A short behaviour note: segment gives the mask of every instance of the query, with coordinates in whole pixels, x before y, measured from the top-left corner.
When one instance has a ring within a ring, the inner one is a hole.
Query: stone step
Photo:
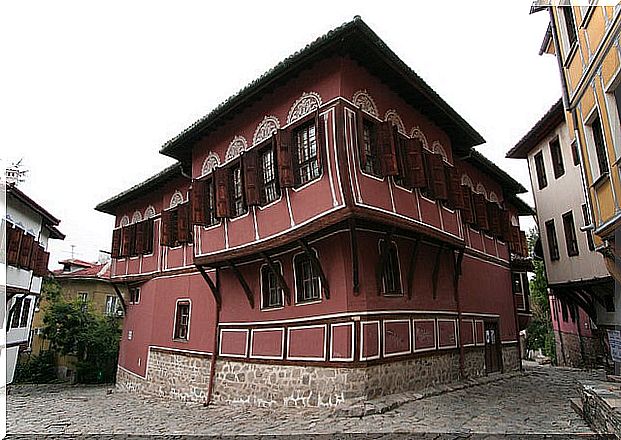
[[[583,404],[581,399],[579,398],[570,398],[571,407],[582,419],[584,415],[583,408]]]

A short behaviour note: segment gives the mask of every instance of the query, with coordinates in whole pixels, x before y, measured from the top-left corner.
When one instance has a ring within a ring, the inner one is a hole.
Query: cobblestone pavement
[[[500,379],[495,382],[406,403],[387,413],[355,418],[335,416],[333,412],[323,409],[267,409],[217,405],[206,407],[196,404],[187,404],[174,401],[140,397],[104,387],[72,386],[13,386],[7,398],[7,432],[11,434],[122,434],[215,435],[345,433],[425,433],[483,433],[508,434],[545,433],[584,434],[592,432],[582,419],[571,410],[569,398],[578,397],[577,380],[602,379],[602,373],[547,367],[531,367],[528,375]]]

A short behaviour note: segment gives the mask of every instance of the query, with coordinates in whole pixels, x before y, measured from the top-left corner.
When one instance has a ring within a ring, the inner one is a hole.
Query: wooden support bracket
[[[306,254],[310,260],[313,267],[319,274],[321,281],[322,288],[324,292],[326,299],[330,299],[330,290],[328,281],[324,271],[318,258],[314,251],[310,248],[304,239],[299,239],[298,243],[303,249]]]
[[[122,293],[116,283],[111,283],[115,291],[115,292],[121,303],[122,308],[124,313],[126,312],[126,305],[125,300],[122,294]]]
[[[276,266],[273,261],[269,256],[269,255],[264,252],[260,252],[261,256],[272,271],[275,274],[277,283],[284,293],[287,305],[291,305],[291,291],[288,286],[285,280],[280,271]]]
[[[229,260],[227,263],[232,270],[239,282],[241,286],[244,291],[248,301],[253,310],[255,306],[254,301],[254,295],[252,291],[242,274],[234,263],[234,262]]]
[[[382,294],[383,278],[386,267],[388,262],[389,254],[388,250],[391,239],[394,233],[395,229],[394,227],[387,231],[384,237],[382,246],[380,248],[380,260],[376,268],[376,272],[377,294],[378,296]]]
[[[413,286],[414,276],[415,272],[419,246],[420,242],[420,238],[417,237],[414,242],[411,255],[407,278],[407,292],[408,300],[411,300],[413,296]]]
[[[439,272],[440,270],[441,257],[444,252],[444,244],[442,243],[439,247],[436,255],[433,272],[432,273],[432,295],[433,299],[437,299],[437,292]]]
[[[218,311],[222,310],[221,309],[221,298],[219,284],[219,269],[216,268],[216,283],[213,282],[205,270],[203,266],[195,265],[208,285],[215,300]]]

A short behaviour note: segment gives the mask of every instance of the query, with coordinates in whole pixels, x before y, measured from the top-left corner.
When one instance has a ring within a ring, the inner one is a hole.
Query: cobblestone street
[[[569,398],[578,397],[577,380],[601,378],[603,373],[545,367],[529,367],[526,374],[511,378],[502,378],[495,382],[410,402],[386,413],[366,416],[361,418],[338,416],[328,410],[282,408],[275,410],[214,405],[209,407],[166,400],[148,399],[116,391],[108,393],[109,387],[13,386],[7,398],[7,433],[12,434],[130,434],[215,435],[342,433],[474,433],[513,434],[538,433],[586,434],[592,432],[582,419],[571,410]]]

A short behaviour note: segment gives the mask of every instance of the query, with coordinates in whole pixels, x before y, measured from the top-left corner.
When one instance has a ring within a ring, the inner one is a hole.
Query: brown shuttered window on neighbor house
[[[479,193],[473,193],[473,201],[476,224],[483,230],[488,230],[489,226],[487,213],[486,200],[484,195]]]
[[[161,214],[161,221],[160,225],[161,233],[161,238],[160,242],[162,246],[172,246],[171,221],[171,210],[164,210]]]
[[[192,182],[192,187],[190,193],[190,200],[192,216],[192,223],[202,225],[208,224],[206,222],[206,211],[205,207],[206,199],[206,188],[207,180],[196,180]]]
[[[487,206],[488,222],[490,230],[494,236],[501,236],[500,217],[500,211],[498,205],[494,202],[489,201],[485,203]]]
[[[406,146],[406,153],[407,163],[410,180],[411,185],[416,188],[423,188],[427,185],[427,181],[425,173],[423,154],[423,147],[421,141],[418,139],[408,139],[405,144]]]
[[[366,173],[377,177],[381,177],[381,172],[378,153],[378,128],[377,123],[365,118],[362,111],[358,109],[357,114],[357,124],[358,146],[361,170]]]
[[[462,193],[462,188],[460,179],[459,174],[456,168],[445,163],[444,165],[445,171],[445,175],[448,188],[448,202],[450,206],[454,208],[463,210],[464,208]]]
[[[431,164],[431,170],[434,188],[434,192],[436,199],[443,200],[448,200],[448,192],[445,173],[444,168],[444,163],[442,154],[435,153],[430,156]]]
[[[291,136],[291,131],[288,129],[279,129],[275,135],[276,143],[276,154],[278,169],[279,182],[281,187],[286,188],[293,187],[295,183],[293,167],[292,141]]]
[[[472,193],[471,188],[465,185],[461,185],[461,196],[463,208],[462,211],[462,219],[465,223],[470,224],[475,223],[474,213],[472,203]]]
[[[244,152],[243,159],[242,159],[244,175],[243,182],[244,183],[245,199],[247,206],[255,206],[260,204],[259,186],[258,157],[256,148]]]
[[[17,265],[19,257],[19,252],[22,236],[22,232],[21,228],[13,227],[7,227],[7,250],[6,252],[7,264],[15,266]]]
[[[134,255],[142,255],[144,252],[144,243],[145,231],[146,221],[141,221],[135,224]]]
[[[399,173],[397,163],[396,153],[395,136],[392,123],[385,121],[380,123],[378,129],[378,138],[380,165],[382,171],[382,175],[387,176],[397,176]]]
[[[29,267],[30,257],[34,242],[34,236],[29,234],[25,233],[21,239],[21,243],[19,255],[19,259],[18,263],[21,268],[28,269]]]
[[[192,229],[190,219],[190,206],[187,202],[177,206],[175,209],[177,210],[177,241],[180,243],[192,243]]]
[[[216,194],[216,216],[219,218],[227,218],[231,216],[229,198],[229,168],[217,168],[214,172],[214,177]]]
[[[154,230],[154,220],[151,218],[144,221],[143,246],[143,254],[149,254],[153,252]]]
[[[118,228],[113,230],[112,236],[111,253],[111,257],[114,258],[118,258],[120,255],[121,251],[120,246],[121,248],[121,228]]]

